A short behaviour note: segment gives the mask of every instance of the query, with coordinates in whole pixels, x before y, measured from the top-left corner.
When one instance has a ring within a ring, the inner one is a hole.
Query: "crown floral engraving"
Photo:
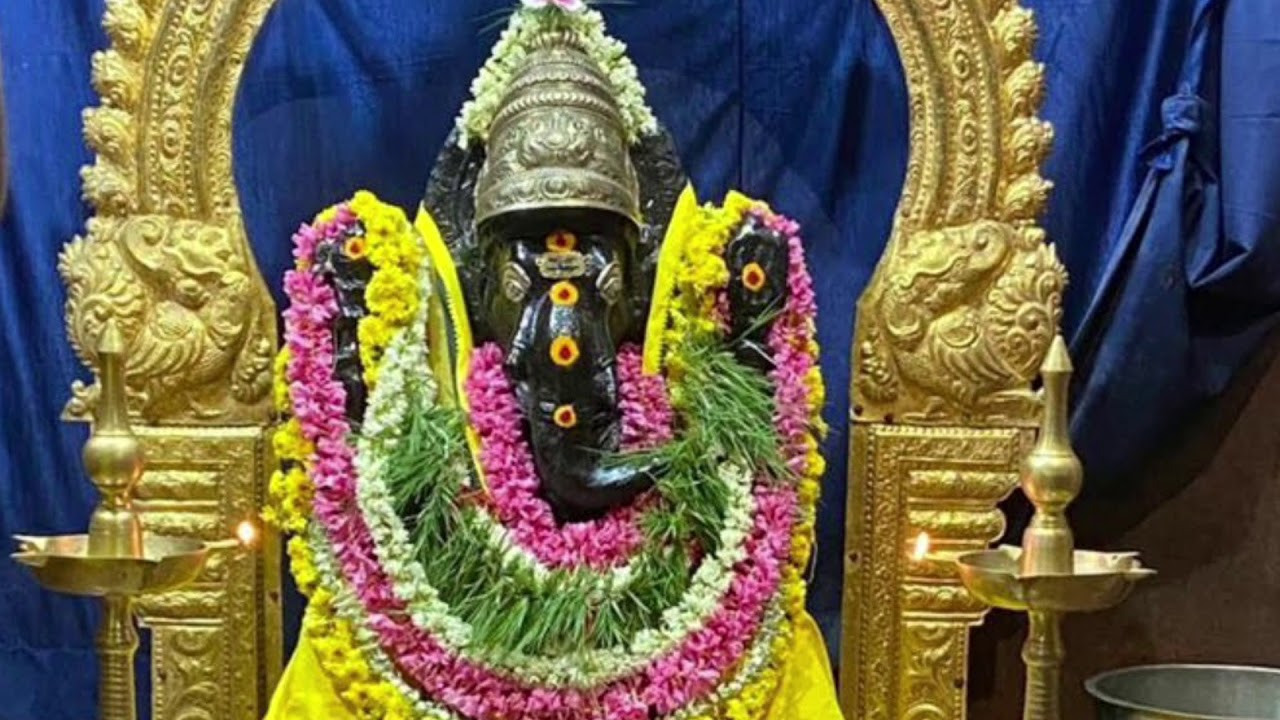
[[[573,33],[554,31],[529,43],[534,50],[521,62],[496,110],[487,147],[487,158],[477,180],[475,222],[479,224],[508,212],[550,208],[584,207],[605,210],[640,223],[639,183],[632,161],[623,114],[612,95],[613,89],[597,61],[593,60]]]
[[[566,167],[575,166],[587,167],[594,163],[597,143],[604,139],[585,118],[559,113],[546,113],[531,126],[530,130],[523,133],[516,152],[521,165],[532,168],[550,164]]]

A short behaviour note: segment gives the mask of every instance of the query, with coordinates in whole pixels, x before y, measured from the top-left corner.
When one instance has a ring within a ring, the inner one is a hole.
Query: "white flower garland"
[[[407,683],[383,649],[376,633],[366,625],[367,617],[360,601],[346,584],[339,579],[339,574],[330,544],[322,529],[313,526],[310,536],[309,546],[312,550],[312,561],[317,571],[321,586],[331,595],[334,617],[348,623],[352,626],[357,643],[370,667],[378,677],[387,681],[414,709],[416,716],[422,720],[467,720],[461,716],[424,698],[422,693]]]
[[[459,142],[464,149],[471,140],[488,141],[490,128],[515,71],[527,55],[533,41],[548,31],[568,30],[576,36],[609,80],[622,113],[629,143],[634,144],[643,136],[657,133],[658,123],[645,101],[645,91],[634,65],[627,56],[625,44],[607,35],[603,16],[599,11],[565,12],[556,8],[530,9],[523,8],[514,12],[508,25],[495,45],[491,56],[472,83],[471,89],[473,98],[464,104],[458,119]]]
[[[317,570],[321,585],[333,597],[332,606],[335,617],[350,624],[372,670],[391,685],[413,708],[418,720],[466,720],[450,710],[425,699],[421,692],[407,683],[383,649],[377,636],[365,623],[366,617],[359,601],[345,584],[338,580],[338,572],[328,540],[321,529],[313,526],[309,532],[313,563]],[[712,695],[691,706],[679,710],[669,716],[669,720],[683,720],[706,716],[709,710],[738,695],[774,661],[772,646],[777,637],[784,631],[787,620],[779,601],[775,599],[768,605],[759,631],[753,640],[742,665],[729,681],[719,684]]]
[[[523,679],[534,679],[549,686],[589,688],[633,674],[676,647],[705,624],[718,609],[732,582],[735,566],[746,558],[746,541],[752,529],[755,506],[749,473],[726,464],[721,473],[731,496],[726,519],[721,529],[719,551],[699,565],[681,602],[664,610],[661,626],[640,631],[626,648],[610,648],[551,658],[526,656],[513,653],[478,653],[471,647],[472,631],[469,624],[454,615],[428,581],[414,555],[408,533],[394,507],[383,479],[387,454],[397,441],[409,408],[411,394],[426,393],[422,397],[435,398],[436,385],[429,377],[424,329],[426,317],[422,314],[393,340],[383,360],[380,381],[369,402],[363,431],[356,444],[357,499],[374,541],[376,555],[389,576],[397,596],[406,602],[414,624],[438,637],[443,644],[461,654],[464,650],[484,663]],[[491,531],[489,536],[503,543],[503,555],[549,572],[539,561],[514,543],[508,533]],[[601,592],[615,591],[630,581],[630,568],[626,566],[602,574]],[[488,523],[502,530],[501,523],[489,518]],[[429,292],[430,283],[423,279],[423,292]]]
[[[530,573],[541,588],[555,571],[517,542],[510,530],[494,517],[486,515],[482,521],[491,548],[497,548],[506,562],[519,565]],[[631,562],[592,574],[596,579],[591,589],[597,593],[603,593],[626,590],[634,578],[634,568]]]

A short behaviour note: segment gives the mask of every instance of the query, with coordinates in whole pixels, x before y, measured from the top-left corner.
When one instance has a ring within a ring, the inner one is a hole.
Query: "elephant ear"
[[[422,208],[430,219],[458,280],[466,302],[475,303],[483,296],[484,275],[475,221],[475,187],[486,157],[485,144],[477,142],[461,144],[458,129],[453,129],[436,160],[423,199]],[[470,315],[479,318],[478,308],[472,305]],[[485,328],[476,328],[483,336]],[[437,258],[436,267],[440,266]]]
[[[443,241],[455,258],[459,259],[477,246],[475,224],[475,190],[478,177],[486,156],[484,143],[472,142],[464,148],[461,143],[457,128],[451,132],[435,162],[422,203],[433,219]]]
[[[636,170],[641,194],[640,203],[642,218],[640,260],[643,267],[647,259],[651,265],[656,265],[657,256],[682,193],[690,182],[682,166],[673,137],[665,126],[660,125],[656,133],[642,136],[631,151],[633,165]]]

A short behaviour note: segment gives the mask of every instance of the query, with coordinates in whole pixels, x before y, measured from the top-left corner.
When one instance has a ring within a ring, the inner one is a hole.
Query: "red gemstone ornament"
[[[563,429],[570,429],[576,426],[578,419],[575,408],[571,405],[561,405],[554,410],[553,415],[553,419],[557,426]]]
[[[577,238],[575,234],[566,230],[558,230],[549,234],[546,238],[546,244],[549,251],[556,252],[569,252],[575,250],[577,243]]]
[[[344,243],[343,251],[346,256],[353,259],[360,259],[366,256],[367,252],[367,244],[363,237],[352,237]]]
[[[550,293],[551,299],[555,305],[563,307],[573,307],[578,301],[580,296],[577,288],[572,282],[566,281],[561,281],[552,286]]]
[[[565,336],[561,336],[556,338],[552,343],[550,352],[552,361],[557,365],[563,368],[567,368],[572,366],[577,362],[580,357],[580,350],[576,341],[572,338]]]

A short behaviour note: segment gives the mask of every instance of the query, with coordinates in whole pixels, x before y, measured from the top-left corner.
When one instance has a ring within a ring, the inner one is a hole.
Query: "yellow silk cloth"
[[[795,640],[789,664],[783,671],[778,692],[764,720],[841,720],[828,657],[821,634],[810,616],[805,614],[795,629]],[[347,708],[321,667],[312,647],[304,634],[275,692],[266,720],[356,720],[356,716]]]

